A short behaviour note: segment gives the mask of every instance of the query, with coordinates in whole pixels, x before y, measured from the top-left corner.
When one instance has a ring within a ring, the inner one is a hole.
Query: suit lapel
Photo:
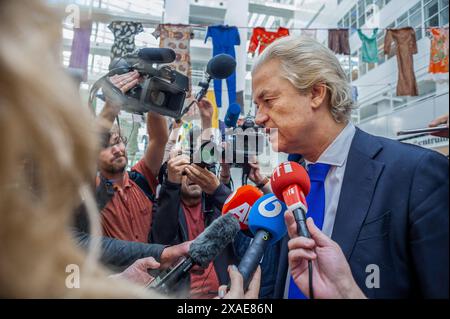
[[[349,260],[359,233],[369,209],[378,179],[383,169],[384,164],[373,159],[378,152],[382,149],[382,145],[372,136],[357,129],[348,155],[346,167],[332,235],[332,239],[338,243],[346,257]]]

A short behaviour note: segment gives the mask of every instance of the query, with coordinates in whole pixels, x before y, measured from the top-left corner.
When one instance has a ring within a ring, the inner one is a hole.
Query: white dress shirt
[[[347,125],[335,139],[321,155],[318,160],[314,163],[305,160],[306,165],[318,163],[327,164],[331,165],[325,181],[325,206],[324,219],[322,231],[327,236],[331,237],[335,220],[342,185],[345,171],[348,154],[356,131],[355,127],[350,121]],[[290,269],[288,270],[284,296],[287,300],[290,280]]]

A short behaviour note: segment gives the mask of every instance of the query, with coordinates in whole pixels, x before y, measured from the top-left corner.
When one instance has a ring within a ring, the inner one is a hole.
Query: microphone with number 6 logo
[[[244,255],[238,267],[239,271],[243,277],[244,283],[244,290],[247,290],[249,284],[258,266],[261,261],[267,246],[275,243],[283,237],[287,231],[284,220],[284,214],[287,208],[285,204],[276,198],[275,194],[266,194],[256,201],[250,211],[248,217],[248,225],[250,230],[254,236],[254,238]]]

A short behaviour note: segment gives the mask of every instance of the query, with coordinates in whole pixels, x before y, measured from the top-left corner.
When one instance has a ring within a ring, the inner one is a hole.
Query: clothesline
[[[357,29],[362,30],[373,30],[377,29],[380,30],[397,29],[406,28],[410,26],[405,26],[398,28],[393,27],[391,28],[384,28],[380,27],[368,28],[338,27],[326,27],[328,28],[322,27],[318,28],[304,27],[289,27],[277,26],[275,27],[264,27],[267,30],[272,30],[270,29],[276,30],[279,28],[283,28],[291,30],[300,30],[298,31],[305,30],[322,31],[335,30],[348,30],[352,29],[357,30]],[[143,23],[146,25],[156,26],[160,24],[175,25],[190,27],[197,28],[208,28],[206,27],[221,25],[219,24],[176,24],[166,23],[160,22],[162,23]],[[433,28],[450,28],[447,24],[446,26],[440,26],[418,27],[410,27],[416,30],[427,30]],[[264,26],[256,26],[252,27],[248,26],[239,26],[231,25],[225,24],[231,27],[235,27],[239,29],[254,29],[258,27],[262,27]]]

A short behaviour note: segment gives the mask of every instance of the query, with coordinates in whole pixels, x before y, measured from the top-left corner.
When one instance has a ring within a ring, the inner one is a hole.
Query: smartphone
[[[448,131],[449,129],[450,128],[446,125],[441,125],[441,126],[425,128],[416,129],[404,130],[398,131],[397,134],[398,136],[401,135],[415,134],[430,133],[435,133],[439,132]]]

